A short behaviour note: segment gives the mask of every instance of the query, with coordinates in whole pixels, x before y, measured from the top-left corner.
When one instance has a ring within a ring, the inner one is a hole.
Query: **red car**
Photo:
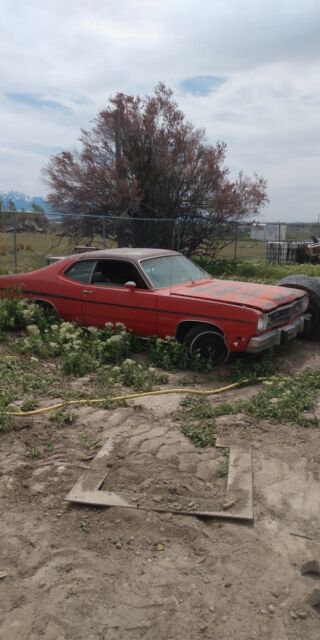
[[[106,322],[123,322],[129,330],[143,336],[173,336],[186,344],[191,352],[198,350],[204,355],[210,354],[216,364],[226,360],[230,352],[259,352],[272,346],[285,343],[303,331],[307,319],[308,295],[302,290],[244,282],[226,281],[213,278],[198,266],[179,253],[173,251],[157,249],[127,249],[97,251],[63,258],[44,268],[28,273],[0,277],[0,289],[2,293],[9,288],[22,288],[25,296],[48,308],[52,308],[65,320],[89,326],[103,327]]]

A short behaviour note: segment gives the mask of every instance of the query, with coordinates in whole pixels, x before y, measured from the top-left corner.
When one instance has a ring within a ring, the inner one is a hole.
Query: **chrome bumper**
[[[305,322],[309,322],[309,317],[307,314],[297,319],[292,323],[278,328],[274,330],[255,337],[251,338],[247,347],[247,351],[251,353],[257,353],[277,345],[284,345],[289,341],[295,338],[297,334],[302,332],[304,327]]]

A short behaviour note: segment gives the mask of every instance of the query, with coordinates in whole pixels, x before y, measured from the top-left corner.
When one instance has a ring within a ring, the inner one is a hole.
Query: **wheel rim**
[[[190,348],[190,353],[199,352],[202,357],[206,359],[210,359],[213,364],[222,364],[228,358],[229,350],[222,336],[218,333],[210,331],[204,331],[195,337],[191,343]]]

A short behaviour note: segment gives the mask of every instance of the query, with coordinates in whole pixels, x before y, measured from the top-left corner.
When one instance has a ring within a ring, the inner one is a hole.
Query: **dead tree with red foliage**
[[[66,151],[52,157],[43,172],[51,190],[48,199],[54,209],[66,214],[75,214],[63,218],[63,233],[75,240],[82,236],[92,237],[102,231],[102,217],[106,236],[115,239],[119,245],[172,247],[175,243],[179,226],[179,249],[190,256],[198,251],[212,255],[222,243],[227,224],[257,216],[267,200],[265,180],[255,175],[251,179],[241,174],[233,181],[225,164],[226,145],[220,142],[215,145],[206,144],[204,131],[196,128],[187,120],[173,99],[172,91],[160,82],[152,96],[141,98],[120,93],[110,98],[107,108],[98,114],[91,130],[81,132],[81,149],[73,153]],[[78,214],[91,214],[97,218],[83,218]],[[111,218],[115,216],[120,219],[115,226]],[[152,219],[151,224],[141,219]],[[163,219],[173,221],[167,224]]]

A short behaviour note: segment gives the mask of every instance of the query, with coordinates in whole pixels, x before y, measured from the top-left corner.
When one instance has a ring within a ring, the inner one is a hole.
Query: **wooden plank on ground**
[[[90,468],[84,472],[68,494],[65,499],[70,502],[109,507],[113,506],[160,512],[169,512],[183,515],[220,518],[234,520],[253,521],[253,500],[251,444],[245,448],[243,445],[230,446],[229,467],[224,511],[189,511],[177,510],[167,507],[142,507],[135,502],[125,499],[119,494],[109,491],[99,490],[110,470],[108,466],[108,458],[114,446],[113,439],[108,439],[102,448],[92,461]],[[228,446],[224,442],[218,446]]]

